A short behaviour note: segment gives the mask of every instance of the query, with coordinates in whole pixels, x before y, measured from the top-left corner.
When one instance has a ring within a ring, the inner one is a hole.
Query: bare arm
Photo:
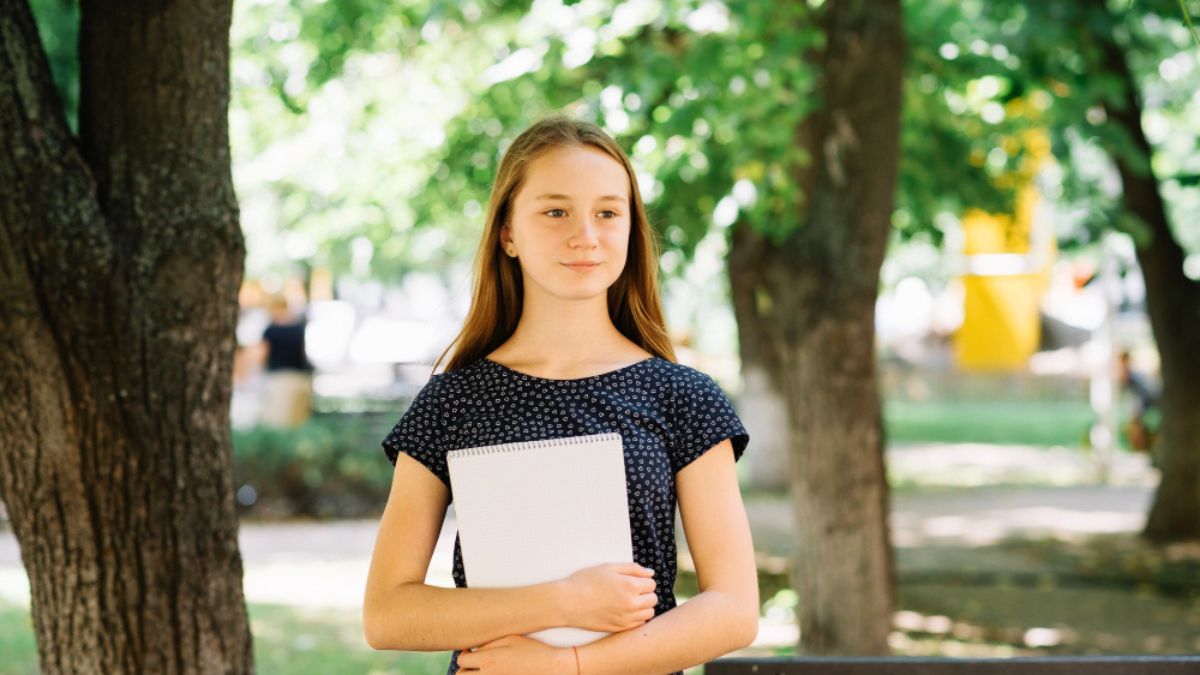
[[[521,634],[565,624],[562,583],[554,582],[511,588],[445,588],[424,584],[430,560],[449,505],[449,493],[445,485],[419,462],[401,452],[397,459],[390,495],[381,520],[369,568],[363,606],[364,635],[369,645],[376,649],[416,651],[464,650],[514,633]]]
[[[248,347],[247,352],[251,359],[255,370],[263,370],[269,357],[270,349],[270,345],[265,339],[260,341]]]
[[[750,530],[737,482],[731,442],[727,438],[682,469],[676,476],[677,493],[687,540],[696,565],[700,591],[697,596],[636,629],[616,633],[578,649],[581,671],[587,675],[659,675],[704,663],[752,643],[757,633],[759,605],[756,564]]]

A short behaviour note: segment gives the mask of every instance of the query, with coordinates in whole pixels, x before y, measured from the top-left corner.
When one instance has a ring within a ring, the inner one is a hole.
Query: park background
[[[246,256],[236,287],[236,350],[226,366],[227,415],[245,592],[257,666],[263,672],[443,672],[448,654],[373,653],[363,640],[359,607],[374,530],[392,476],[379,444],[456,332],[469,302],[471,266],[498,157],[520,128],[558,109],[599,123],[628,149],[663,248],[661,269],[667,318],[681,361],[712,374],[733,399],[753,439],[738,468],[758,550],[763,605],[759,639],[745,654],[934,654],[954,656],[1200,652],[1200,392],[1200,152],[1200,44],[1188,26],[1200,3],[1133,0],[855,3],[630,0],[626,2],[238,1],[229,33],[228,157]],[[262,336],[271,295],[283,295],[307,322],[308,355],[315,367],[311,418],[289,429],[256,424],[264,393],[261,367],[249,356]],[[6,520],[0,525],[0,672],[39,672],[27,559]],[[67,127],[80,136],[81,62],[82,13],[74,2],[30,2]],[[1117,366],[1122,351],[1162,398],[1147,423],[1161,430],[1154,446],[1135,449],[1127,427],[1136,404]],[[450,587],[451,518],[435,555],[428,581]],[[681,530],[680,601],[697,591]],[[30,198],[29,182],[0,187],[7,204]],[[871,562],[854,571],[820,549]],[[825,633],[802,630],[837,614]]]

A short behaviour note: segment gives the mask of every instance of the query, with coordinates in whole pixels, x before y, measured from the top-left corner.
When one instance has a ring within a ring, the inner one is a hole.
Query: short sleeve
[[[448,408],[442,372],[433,375],[418,393],[394,427],[381,443],[388,459],[394,467],[400,453],[408,454],[425,466],[449,488],[450,484],[444,451],[440,444],[445,412]]]
[[[671,451],[672,472],[677,472],[727,437],[731,439],[735,462],[740,458],[748,444],[749,436],[733,406],[720,387],[711,377],[699,371],[689,369],[676,385],[674,442]]]

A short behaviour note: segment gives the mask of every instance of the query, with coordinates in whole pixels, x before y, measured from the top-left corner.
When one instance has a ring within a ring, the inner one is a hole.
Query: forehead
[[[538,154],[528,165],[520,195],[529,200],[548,193],[581,198],[612,194],[628,197],[628,186],[629,178],[623,165],[604,151],[592,146],[567,145],[553,148]]]

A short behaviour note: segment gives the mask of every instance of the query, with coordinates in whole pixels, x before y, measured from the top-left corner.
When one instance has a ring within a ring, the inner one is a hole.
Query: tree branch
[[[35,297],[46,303],[68,302],[75,287],[87,287],[106,267],[112,255],[111,244],[94,197],[94,182],[67,124],[30,8],[24,0],[0,0],[0,128],[5,131],[0,151],[0,263],[0,314],[6,319],[35,311],[30,304]],[[15,322],[3,321],[0,326],[9,329]]]
[[[1141,125],[1142,107],[1136,83],[1123,51],[1110,35],[1101,35],[1098,39],[1101,48],[1102,68],[1121,79],[1124,91],[1118,105],[1103,101],[1104,112],[1129,138],[1145,169],[1136,166],[1117,148],[1109,148],[1122,180],[1122,207],[1142,220],[1151,232],[1151,239],[1138,249],[1138,256],[1146,282],[1152,320],[1156,320],[1156,335],[1160,330],[1193,333],[1197,330],[1195,306],[1200,299],[1200,285],[1187,277],[1184,272],[1186,253],[1172,232],[1151,161],[1153,151]]]

